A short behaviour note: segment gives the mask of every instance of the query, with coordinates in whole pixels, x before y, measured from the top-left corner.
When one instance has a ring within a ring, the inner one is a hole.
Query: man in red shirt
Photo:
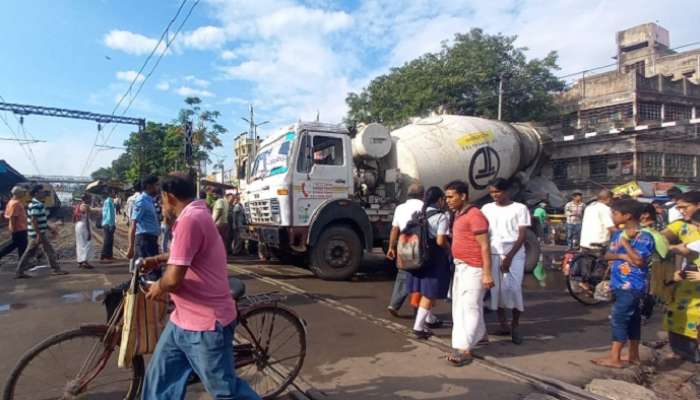
[[[491,256],[489,238],[489,225],[487,220],[478,208],[468,203],[468,185],[461,181],[453,181],[446,186],[446,198],[448,207],[454,212],[452,231],[452,254],[454,259],[455,269],[452,286],[452,312],[453,320],[452,341],[453,353],[448,356],[448,361],[457,366],[462,366],[472,361],[471,349],[487,334],[483,314],[483,302],[484,292],[494,286],[491,268]]]

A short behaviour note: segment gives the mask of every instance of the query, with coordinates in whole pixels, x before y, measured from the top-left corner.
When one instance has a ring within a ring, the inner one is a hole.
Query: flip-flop
[[[473,357],[471,355],[467,355],[462,352],[457,351],[453,351],[447,358],[448,362],[455,367],[461,367],[469,364],[473,361]]]

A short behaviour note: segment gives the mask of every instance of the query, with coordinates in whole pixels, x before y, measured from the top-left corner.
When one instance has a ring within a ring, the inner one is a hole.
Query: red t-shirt
[[[488,233],[489,229],[489,224],[487,219],[477,207],[470,207],[467,212],[456,216],[452,229],[452,253],[454,258],[462,261],[473,267],[483,267],[483,260],[481,254],[481,248],[475,237],[476,235]]]

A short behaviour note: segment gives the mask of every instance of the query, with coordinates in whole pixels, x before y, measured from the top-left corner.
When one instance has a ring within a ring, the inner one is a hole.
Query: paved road
[[[379,255],[373,255],[363,266],[362,272],[352,282],[327,282],[316,279],[306,270],[286,265],[262,264],[255,260],[238,258],[230,260],[230,272],[245,281],[249,294],[275,290],[287,294],[287,301],[309,324],[309,351],[300,382],[301,387],[311,386],[333,399],[475,399],[484,398],[519,399],[534,391],[529,384],[479,363],[462,368],[453,368],[444,361],[445,348],[449,345],[449,329],[440,329],[430,341],[417,341],[408,334],[412,323],[409,308],[402,310],[404,318],[395,319],[388,316],[385,308],[393,283],[391,273]],[[516,347],[505,338],[491,336],[491,343],[479,350],[479,354],[496,357],[516,367],[581,385],[595,376],[609,376],[608,372],[592,366],[587,360],[605,351],[609,338],[606,307],[581,307],[567,295],[557,274],[550,272],[546,288],[541,288],[533,279],[526,282],[526,312],[523,317],[524,345]],[[48,275],[48,271],[39,271],[35,279],[18,281],[11,278],[11,265],[4,266],[0,271],[0,359],[0,379],[4,379],[22,353],[46,336],[88,322],[103,321],[104,308],[92,301],[98,292],[127,279],[125,263],[98,264],[96,271],[83,272],[67,265],[70,275],[56,277]],[[443,303],[436,311],[445,318],[449,319],[449,307]],[[487,318],[489,329],[495,329],[495,316],[491,314]],[[208,398],[196,392],[190,398]]]

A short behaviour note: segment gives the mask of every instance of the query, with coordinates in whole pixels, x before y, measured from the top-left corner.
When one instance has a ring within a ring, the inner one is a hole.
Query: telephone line
[[[151,69],[141,82],[135,94],[131,98],[125,109],[123,110],[122,115],[126,114],[129,109],[142,90],[145,84],[155,71],[163,57],[166,53],[190,17],[195,7],[199,4],[200,0],[196,0],[190,8],[187,14],[184,18],[171,38],[167,40],[165,47],[159,56]],[[117,126],[113,126],[110,132],[102,143],[106,146]],[[90,164],[94,161],[94,157],[86,166],[83,172],[83,175],[86,170],[90,168]]]
[[[163,31],[158,41],[142,64],[134,78],[125,92],[120,98],[111,113],[114,116],[119,107],[127,96],[130,94],[134,86],[150,61],[166,37],[171,27],[178,17],[187,1],[188,0],[183,0],[177,10],[175,14],[171,19]],[[88,154],[82,173],[84,175],[87,169],[89,169],[97,153],[96,151],[96,147],[100,139],[101,133],[99,129],[95,136],[94,142]],[[102,142],[105,146],[107,144],[108,138]],[[113,125],[112,133],[117,126]]]

